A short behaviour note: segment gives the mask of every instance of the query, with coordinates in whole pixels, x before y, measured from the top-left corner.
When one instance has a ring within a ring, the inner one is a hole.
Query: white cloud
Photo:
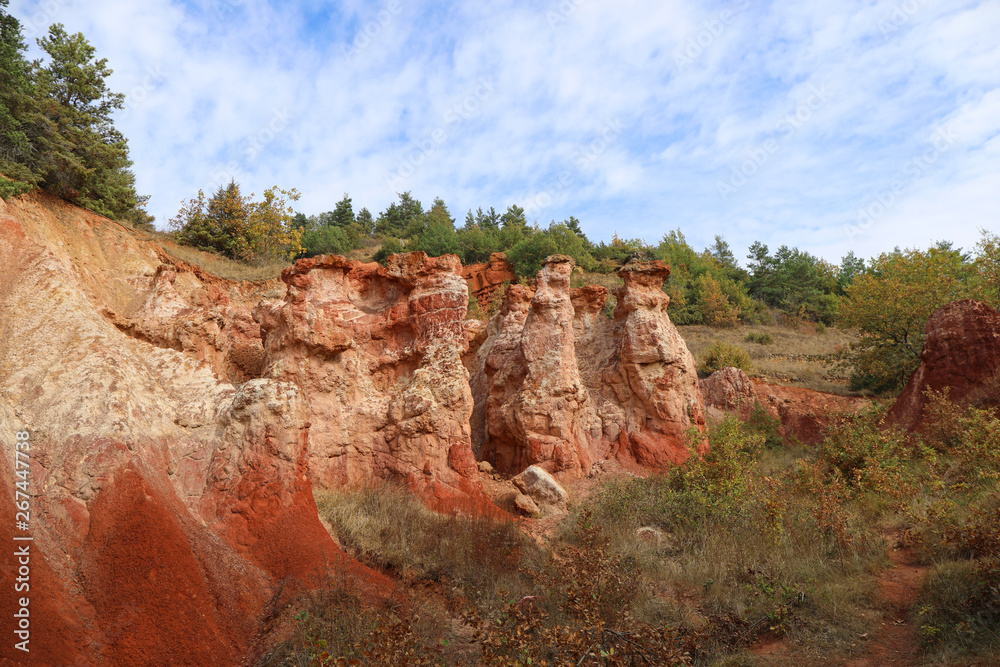
[[[995,226],[1000,203],[994,192],[1000,168],[995,149],[1000,123],[1000,6],[987,0],[935,3],[924,0],[852,0],[836,4],[782,0],[767,3],[630,0],[611,5],[584,0],[491,3],[301,2],[270,5],[262,0],[200,0],[193,2],[98,0],[12,0],[10,13],[83,32],[115,70],[112,86],[130,97],[119,126],[129,139],[140,191],[152,195],[151,208],[162,227],[184,199],[217,186],[216,177],[231,171],[249,193],[276,184],[302,190],[301,209],[311,214],[330,209],[345,192],[376,213],[393,200],[392,184],[427,202],[440,195],[460,220],[467,208],[505,206],[548,191],[552,202],[535,215],[542,223],[575,215],[594,239],[608,239],[613,232],[654,242],[676,226],[699,248],[722,233],[739,256],[752,241],[794,245],[836,260],[850,248],[862,256],[948,237],[968,247],[977,227]],[[925,150],[935,130],[948,122],[958,128],[962,140],[911,181],[877,222],[846,236],[861,210],[903,174],[905,161]],[[718,187],[756,155],[759,163],[733,195],[721,198]],[[608,122],[620,122],[624,129],[595,151]],[[819,88],[830,92],[821,104],[809,100]],[[481,95],[484,77],[493,90]]]

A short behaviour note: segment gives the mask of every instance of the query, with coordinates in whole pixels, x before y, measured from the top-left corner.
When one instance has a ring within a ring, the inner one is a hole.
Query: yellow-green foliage
[[[752,365],[750,356],[746,350],[738,346],[721,341],[717,341],[704,354],[699,370],[704,374],[709,375],[725,367],[733,367],[741,369],[746,372],[750,371]]]

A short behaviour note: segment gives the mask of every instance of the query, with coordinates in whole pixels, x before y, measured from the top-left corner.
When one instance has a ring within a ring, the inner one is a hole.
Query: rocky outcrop
[[[396,480],[421,493],[438,509],[485,503],[471,444],[470,416],[473,408],[468,373],[461,361],[469,343],[465,322],[468,294],[456,255],[430,258],[421,252],[390,256],[386,268],[375,264],[359,264],[335,255],[301,260],[281,275],[289,290],[283,301],[262,303],[255,312],[264,336],[267,376],[300,386],[308,403],[311,440],[309,468],[313,483],[323,487],[368,484],[378,480]]]
[[[681,462],[687,458],[686,431],[692,426],[701,431],[704,427],[704,408],[698,385],[695,360],[667,315],[669,297],[660,289],[670,273],[669,267],[658,261],[648,262],[631,262],[617,270],[625,284],[616,290],[617,304],[614,314],[615,321],[622,324],[619,375],[623,382],[611,384],[615,394],[622,406],[625,417],[624,430],[628,438],[629,453],[642,466],[656,466]]]
[[[933,313],[926,324],[926,337],[921,353],[921,362],[886,417],[887,423],[912,431],[920,428],[927,399],[926,390],[941,391],[948,389],[950,400],[994,408],[1000,406],[1000,314],[988,305],[974,300],[962,300],[945,305]]]
[[[573,325],[574,314],[569,285],[574,263],[568,256],[556,255],[548,259],[536,280],[536,287],[515,345],[496,366],[486,403],[486,458],[501,471],[518,471],[534,464],[570,475],[589,472],[592,463],[590,451],[591,440],[600,437],[600,424],[577,365]]]
[[[699,381],[700,388],[706,408],[711,416],[720,417],[726,412],[736,413],[744,420],[748,419],[755,404],[760,402],[754,383],[746,372],[740,369],[732,367],[726,367]]]
[[[184,319],[186,297],[176,283],[194,281],[185,271],[164,269],[162,252],[121,226],[41,193],[0,203],[0,260],[6,271],[0,286],[0,432],[8,444],[16,431],[30,432],[29,467],[6,445],[0,458],[0,475],[13,481],[15,469],[25,470],[30,509],[26,527],[15,525],[15,486],[9,482],[0,493],[0,538],[14,545],[13,536],[30,536],[30,662],[41,665],[203,664],[234,665],[254,657],[252,647],[265,620],[304,587],[323,586],[334,580],[354,582],[375,596],[388,593],[390,582],[347,558],[319,523],[307,473],[309,428],[302,392],[294,385],[274,379],[255,379],[238,387],[220,380],[210,362],[124,333],[122,322],[163,330],[172,327],[169,311]],[[13,592],[15,569],[0,567],[0,585]],[[0,612],[13,619],[14,595],[0,597]],[[22,660],[7,643],[2,656]],[[220,295],[239,297],[220,282]]]
[[[536,280],[536,289],[512,285],[499,312],[489,326],[489,337],[478,353],[480,363],[472,384],[478,402],[484,401],[484,439],[481,455],[501,471],[513,475],[535,464],[565,480],[587,475],[595,461],[610,456],[639,467],[653,468],[685,460],[689,454],[685,433],[691,427],[703,431],[704,417],[693,358],[666,313],[669,298],[660,289],[670,270],[660,262],[631,263],[619,271],[625,284],[618,290],[614,321],[602,315],[609,292],[603,287],[590,286],[571,291],[572,260],[564,256],[550,256]]]
[[[252,309],[262,296],[275,293],[276,286],[273,281],[255,284],[231,285],[227,291],[212,283],[217,281],[181,261],[176,264],[162,264],[158,267],[142,304],[127,317],[106,309],[104,315],[123,332],[155,345],[180,351],[207,364],[219,379],[237,383],[262,376],[264,356],[259,325],[253,320]]]
[[[779,420],[781,424],[780,432],[786,438],[793,439],[806,444],[816,444],[822,440],[825,430],[841,416],[859,412],[872,406],[871,401],[862,398],[842,396],[801,388],[765,383],[753,380],[742,370],[734,368],[724,368],[699,382],[709,415],[720,418],[726,413],[734,413],[744,420],[749,419],[755,407],[759,406],[770,416]]]
[[[553,506],[565,506],[569,497],[567,491],[547,472],[541,467],[532,465],[511,480],[519,491],[533,499],[536,503]]]
[[[480,308],[487,310],[496,297],[501,287],[506,283],[516,282],[517,278],[513,267],[508,261],[505,253],[500,252],[491,254],[488,262],[472,264],[462,267],[461,275],[467,282],[470,294],[475,298]]]

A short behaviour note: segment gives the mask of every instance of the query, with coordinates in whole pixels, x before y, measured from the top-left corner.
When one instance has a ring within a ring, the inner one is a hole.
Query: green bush
[[[769,345],[774,343],[774,339],[769,333],[765,332],[752,331],[747,334],[745,338],[745,342],[755,343],[761,345]]]
[[[373,260],[384,265],[386,260],[390,255],[405,252],[399,239],[392,237],[388,237],[383,239],[381,247],[373,256]]]
[[[751,367],[751,360],[747,351],[740,347],[726,343],[722,341],[717,341],[706,351],[699,369],[702,373],[709,375],[723,368],[734,367],[749,373]]]
[[[356,247],[347,229],[341,227],[325,226],[305,232],[302,237],[302,243],[305,248],[304,256],[310,257],[315,255],[328,254],[345,255]]]

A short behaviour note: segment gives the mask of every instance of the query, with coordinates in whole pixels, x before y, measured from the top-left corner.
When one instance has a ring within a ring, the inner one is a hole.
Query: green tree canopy
[[[846,291],[847,296],[841,308],[841,325],[849,327],[857,327],[861,335],[859,340],[851,345],[847,360],[853,365],[852,385],[857,389],[866,388],[878,393],[899,391],[919,364],[920,354],[924,342],[926,321],[936,309],[952,301],[973,296],[971,285],[974,270],[959,251],[932,248],[926,251],[911,250],[883,254],[873,261],[869,271],[856,277]]]

